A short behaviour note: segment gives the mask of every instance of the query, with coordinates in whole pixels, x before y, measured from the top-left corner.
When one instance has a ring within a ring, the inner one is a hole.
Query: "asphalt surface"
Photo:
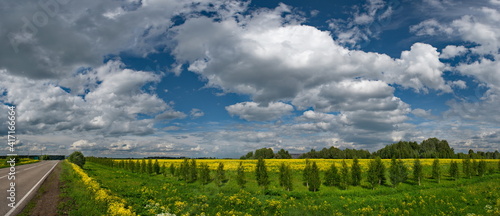
[[[42,161],[37,163],[25,165],[15,166],[15,180],[12,179],[12,175],[9,175],[10,171],[10,168],[4,168],[0,169],[0,215],[11,216],[18,214],[36,193],[38,189],[48,175],[59,161]],[[12,191],[10,184],[15,182],[15,189],[14,194],[8,190]],[[12,203],[11,200],[15,202],[15,207],[13,208],[8,205]],[[13,200],[11,195],[14,195],[15,200]],[[11,180],[8,180],[10,176]]]

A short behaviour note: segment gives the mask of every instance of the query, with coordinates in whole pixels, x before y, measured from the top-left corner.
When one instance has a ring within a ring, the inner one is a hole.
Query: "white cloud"
[[[236,115],[243,119],[250,121],[266,121],[278,119],[284,115],[290,114],[294,109],[291,105],[280,102],[274,102],[267,104],[267,106],[263,105],[253,102],[243,102],[232,105],[228,106],[227,105],[226,109],[232,116]]]
[[[448,59],[453,58],[457,56],[459,56],[467,52],[469,50],[463,46],[459,46],[449,45],[443,49],[441,54],[439,57],[444,59]]]
[[[418,108],[413,110],[412,109],[411,113],[416,116],[419,117],[428,119],[433,117],[432,113],[430,112],[433,110],[426,110]]]
[[[199,118],[205,115],[205,114],[202,110],[194,108],[190,111],[190,117],[193,119]]]
[[[19,129],[29,133],[39,134],[48,131],[65,131],[86,132],[99,130],[101,134],[113,135],[134,134],[150,134],[154,132],[153,124],[155,119],[138,119],[137,115],[142,114],[154,116],[162,112],[177,112],[156,95],[144,92],[141,88],[148,83],[154,84],[162,78],[158,75],[147,72],[124,69],[120,62],[111,61],[97,68],[88,70],[85,74],[79,73],[74,75],[75,80],[64,79],[59,82],[55,80],[46,80],[42,81],[10,75],[4,71],[0,71],[3,78],[0,82],[0,86],[4,86],[3,90],[7,93],[0,98],[3,102],[16,104],[19,115],[18,120],[19,124],[25,125]],[[60,84],[64,84],[71,92],[61,89]]]
[[[70,149],[71,150],[79,150],[77,151],[85,150],[89,150],[91,151],[96,149],[94,148],[101,148],[96,143],[88,141],[89,140],[78,140],[71,144]]]
[[[400,74],[396,77],[394,77],[394,83],[400,84],[405,87],[410,87],[416,89],[417,91],[422,90],[427,93],[429,87],[430,89],[441,90],[444,92],[452,92],[451,88],[447,85],[442,77],[445,66],[439,59],[439,53],[436,48],[432,47],[431,45],[420,43],[416,43],[412,46],[410,51],[403,51],[400,59],[396,61],[405,69],[404,73]]]

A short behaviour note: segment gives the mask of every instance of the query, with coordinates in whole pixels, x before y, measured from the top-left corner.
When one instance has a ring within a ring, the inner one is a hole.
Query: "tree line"
[[[500,159],[500,152],[496,151],[492,152],[486,152],[469,150],[468,154],[462,153],[455,153],[453,148],[451,148],[446,140],[440,140],[436,138],[430,138],[419,143],[415,142],[401,141],[386,146],[372,153],[366,150],[349,149],[349,148],[342,150],[336,147],[324,148],[319,151],[312,149],[308,152],[302,154],[298,157],[304,159],[308,158],[337,159],[351,159],[355,158],[364,159],[368,159],[378,157],[385,159],[398,158],[402,159],[407,158],[449,158],[464,159],[468,158],[473,159]],[[283,149],[280,150],[275,154],[271,148],[256,149],[255,152],[249,152],[240,158],[243,159],[257,159],[261,157],[265,159],[278,158],[283,159],[292,158],[288,152]]]
[[[392,158],[389,168],[385,165],[380,157],[370,160],[364,175],[358,159],[354,158],[350,167],[349,167],[344,159],[339,168],[333,161],[326,171],[321,171],[318,167],[315,161],[305,160],[305,166],[302,171],[302,184],[310,191],[315,192],[319,190],[321,185],[329,187],[337,187],[346,191],[351,186],[360,186],[362,181],[367,182],[368,188],[373,189],[383,185],[395,187],[412,179],[416,184],[420,185],[424,177],[423,166],[418,158],[413,161],[411,172],[408,166],[400,159]],[[184,181],[188,183],[200,182],[203,186],[212,182],[219,187],[225,185],[230,179],[227,177],[223,162],[219,162],[216,170],[211,170],[207,164],[202,162],[200,163],[195,159],[189,159],[185,158],[181,164],[177,166],[172,163],[167,167],[164,162],[160,167],[157,159],[127,160],[116,161],[110,158],[104,158],[88,157],[87,161],[93,162],[115,168],[124,169],[136,173],[140,173],[152,175],[160,175],[173,177],[180,181]],[[452,161],[447,171],[442,169],[440,163],[440,159],[433,159],[432,169],[430,176],[439,184],[446,171],[451,180],[457,180],[460,178],[465,178],[469,179],[475,176],[483,177],[487,173],[493,174],[495,168],[491,167],[488,168],[486,161],[466,158],[462,160],[462,171],[459,170],[458,162]],[[301,172],[296,170],[291,169],[289,164],[282,162],[279,168],[279,185],[285,190],[290,191],[294,190],[293,179],[296,175],[292,172]],[[254,170],[255,180],[260,187],[267,189],[271,182],[265,160],[259,157]],[[243,189],[249,180],[241,161],[236,169],[236,183]],[[498,163],[498,171],[500,171],[500,160]]]

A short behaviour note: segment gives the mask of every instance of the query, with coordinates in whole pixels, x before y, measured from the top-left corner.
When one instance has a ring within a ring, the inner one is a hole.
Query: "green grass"
[[[204,186],[197,182],[189,184],[170,176],[164,177],[160,175],[154,176],[129,172],[125,170],[108,167],[94,163],[87,163],[85,171],[101,185],[126,200],[139,215],[152,215],[164,213],[199,215],[203,212],[207,215],[215,215],[219,213],[223,215],[243,215],[247,213],[251,215],[377,215],[464,215],[471,213],[478,215],[494,215],[495,208],[500,208],[500,175],[498,171],[492,174],[481,177],[451,181],[447,175],[448,167],[442,166],[443,177],[440,184],[427,177],[422,182],[422,186],[418,186],[411,180],[394,188],[390,186],[382,186],[373,190],[365,188],[366,182],[362,182],[362,186],[350,187],[346,190],[341,190],[336,187],[327,187],[322,185],[319,192],[309,192],[306,187],[301,184],[302,175],[300,171],[294,171],[294,190],[289,192],[282,189],[278,184],[278,173],[270,173],[271,184],[266,191],[256,185],[254,172],[246,173],[247,182],[245,190],[241,190],[236,184],[234,171],[227,171],[226,174],[230,180],[227,184],[219,188],[213,182]],[[425,176],[430,176],[430,167],[424,167]]]
[[[58,215],[69,215],[80,216],[97,215],[101,215],[107,211],[107,204],[105,203],[95,201],[94,196],[84,185],[84,183],[76,172],[72,168],[68,161],[63,161],[62,164],[61,179],[62,183],[61,194],[62,202],[59,203],[58,208]]]

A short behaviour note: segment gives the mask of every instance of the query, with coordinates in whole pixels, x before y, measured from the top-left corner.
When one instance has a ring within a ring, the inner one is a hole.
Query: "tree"
[[[407,169],[404,163],[401,159],[397,160],[394,157],[391,161],[391,166],[389,170],[390,178],[393,187],[395,187],[401,183],[406,181],[407,179]]]
[[[85,164],[86,160],[83,154],[79,151],[74,151],[68,158],[68,159],[70,162],[75,164],[82,168],[83,168],[84,164]]]
[[[186,157],[181,164],[179,172],[181,179],[184,179],[187,183],[189,180],[189,172],[190,164],[188,159]]]
[[[267,167],[266,166],[265,161],[263,158],[259,158],[256,167],[256,179],[259,186],[263,186],[264,188],[268,188],[267,187],[270,183],[267,171]]]
[[[433,162],[432,167],[432,175],[433,179],[434,179],[438,182],[436,183],[440,183],[441,175],[441,171],[440,166],[439,159],[436,158]]]
[[[221,187],[224,183],[228,182],[227,181],[224,168],[224,164],[221,162],[220,162],[217,169],[215,178],[215,182],[218,187]]]
[[[470,158],[467,158],[462,160],[463,168],[463,173],[465,177],[465,178],[469,178],[469,180],[472,176],[472,166]]]
[[[344,159],[342,162],[342,166],[340,172],[340,180],[339,184],[340,188],[346,190],[348,186],[350,181],[349,182],[350,178],[349,173],[349,169]]]
[[[336,163],[332,163],[328,170],[326,171],[325,176],[324,184],[327,186],[339,186],[340,180],[340,176],[337,168],[335,164]]]
[[[422,166],[419,158],[418,158],[414,160],[413,169],[413,174],[414,180],[418,183],[419,187],[421,184],[421,180],[423,177],[423,168]]]
[[[288,151],[284,150],[285,149],[281,149],[277,152],[279,153],[276,153],[275,158],[280,159],[290,159],[292,158]]]
[[[160,174],[161,170],[160,171],[160,167],[157,159],[156,159],[154,164],[153,165],[153,173],[158,174]]]
[[[148,174],[152,174],[153,172],[153,164],[151,159],[148,159],[147,168],[147,172]]]
[[[471,168],[472,174],[473,176],[477,176],[478,174],[478,169],[479,165],[477,161],[474,159],[472,161],[472,170]]]
[[[237,169],[237,184],[241,187],[239,188],[244,188],[246,183],[245,175],[245,171],[242,163],[241,161]]]
[[[459,172],[458,163],[454,161],[451,161],[450,165],[449,172],[450,175],[453,180],[458,180],[459,176]]]
[[[167,169],[165,165],[165,163],[163,163],[160,169],[161,170],[160,172],[165,178],[167,174]]]
[[[486,161],[482,160],[478,163],[478,175],[481,177],[483,177],[486,172],[487,168],[487,164]]]
[[[139,173],[146,173],[147,171],[146,167],[147,165],[145,159],[142,159],[141,162],[139,171],[141,172]]]
[[[197,170],[198,172],[196,161],[195,159],[191,159],[191,163],[188,164],[188,170],[187,168],[188,174],[188,182],[192,183],[196,181],[198,177],[198,175]]]
[[[370,159],[369,166],[367,176],[367,180],[371,188],[373,189],[377,186],[379,185],[378,171],[377,168],[378,168],[377,163],[375,159],[371,160]]]
[[[321,182],[319,174],[319,169],[316,163],[317,162],[313,162],[310,169],[309,176],[309,181],[308,179],[309,185],[309,191],[313,191],[314,192],[318,191],[321,184]]]
[[[377,175],[378,184],[380,185],[384,185],[386,181],[386,176],[385,172],[386,168],[382,161],[380,157],[376,157],[375,160],[376,169]]]
[[[303,184],[307,187],[309,187],[309,180],[311,169],[311,164],[309,160],[307,158],[305,161],[305,166],[303,172]]]
[[[205,163],[201,163],[200,166],[200,180],[202,184],[202,185],[206,185],[206,184],[210,183],[211,178],[210,177],[210,171],[209,166]]]
[[[283,163],[282,161],[280,168],[280,174],[279,178],[280,182],[280,186],[284,187],[287,191],[289,191],[293,190],[292,179],[291,170],[289,165],[285,165],[284,161]]]
[[[356,157],[353,159],[353,163],[351,167],[351,178],[352,184],[353,186],[357,186],[361,184],[360,183],[362,179],[362,174],[361,167],[357,158]]]
[[[171,163],[169,168],[170,172],[170,173],[173,177],[175,175],[175,171],[176,169],[174,164],[172,163]]]

